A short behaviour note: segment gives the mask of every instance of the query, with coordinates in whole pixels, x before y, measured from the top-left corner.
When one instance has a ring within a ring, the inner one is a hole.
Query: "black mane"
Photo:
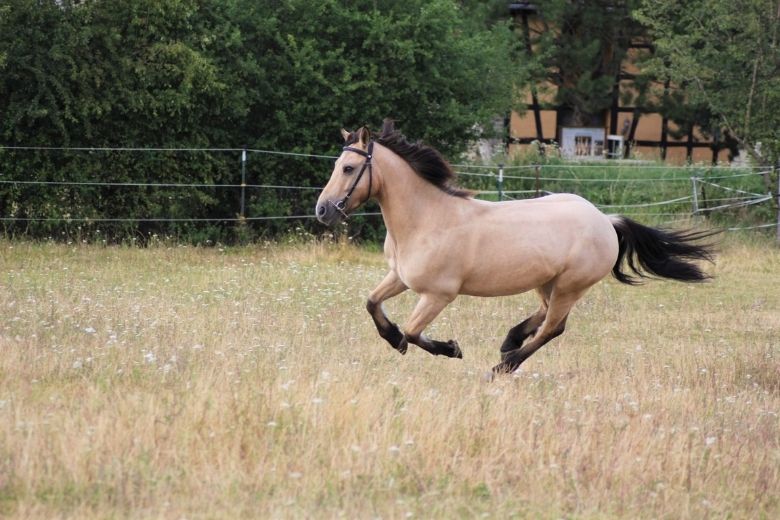
[[[394,121],[390,119],[385,119],[380,136],[372,136],[376,142],[386,147],[404,159],[417,174],[424,179],[450,195],[465,198],[473,196],[473,192],[461,188],[456,185],[457,176],[447,161],[437,150],[419,141],[411,142],[394,127]],[[349,137],[346,144],[354,144],[358,138],[358,132],[353,132]]]

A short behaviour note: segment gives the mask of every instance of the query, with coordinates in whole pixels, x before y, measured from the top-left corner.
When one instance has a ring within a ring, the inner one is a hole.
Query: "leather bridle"
[[[373,177],[372,173],[373,141],[368,141],[367,150],[363,150],[349,146],[343,147],[343,151],[353,152],[363,156],[365,160],[356,178],[345,196],[338,202],[329,201],[332,206],[344,216],[344,218],[349,218],[345,210],[347,203],[355,190],[366,170],[368,170],[369,176],[369,190],[363,203],[368,201],[371,195]]]

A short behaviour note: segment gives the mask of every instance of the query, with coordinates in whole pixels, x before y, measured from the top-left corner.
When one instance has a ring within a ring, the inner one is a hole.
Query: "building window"
[[[603,158],[605,149],[605,135],[606,133],[604,128],[561,128],[561,149],[564,156],[572,158]]]

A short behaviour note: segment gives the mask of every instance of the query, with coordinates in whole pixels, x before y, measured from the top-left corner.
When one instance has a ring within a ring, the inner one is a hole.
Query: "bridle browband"
[[[346,206],[367,168],[369,175],[369,190],[363,203],[368,201],[371,195],[372,187],[372,171],[373,141],[369,141],[367,147],[366,151],[349,146],[344,146],[342,150],[356,153],[365,157],[365,160],[355,180],[344,198],[337,202],[329,201],[332,206],[336,208],[346,219],[348,215],[345,211]]]

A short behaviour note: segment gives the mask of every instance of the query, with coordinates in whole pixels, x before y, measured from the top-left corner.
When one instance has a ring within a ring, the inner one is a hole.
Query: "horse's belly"
[[[464,278],[459,293],[474,296],[504,296],[522,293],[540,287],[555,277],[556,271],[550,265],[546,266],[536,264],[510,265],[499,265],[494,269],[489,269],[480,268],[473,271]]]

